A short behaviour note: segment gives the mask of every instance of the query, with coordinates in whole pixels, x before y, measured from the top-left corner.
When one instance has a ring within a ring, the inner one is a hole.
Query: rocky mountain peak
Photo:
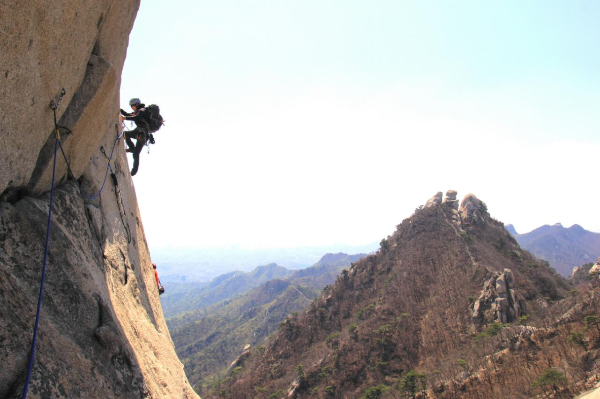
[[[447,191],[447,192],[443,202],[445,204],[447,204],[453,208],[453,209],[458,210],[458,201],[456,197],[457,195],[457,191],[453,190],[452,190]]]
[[[568,228],[569,232],[576,234],[582,234],[586,232],[586,230],[581,226],[577,224],[575,224]]]
[[[516,230],[516,229],[513,224],[507,224],[505,227],[508,232],[512,235],[514,236],[518,236],[519,234]]]
[[[458,210],[463,218],[472,218],[479,219],[485,215],[489,216],[487,213],[487,205],[473,194],[467,194],[460,203],[457,199],[457,191],[453,190],[447,190],[445,197],[444,197],[442,192],[438,192],[427,201],[423,207],[424,208],[430,208],[439,205],[444,204],[456,210]]]
[[[487,210],[487,206],[484,202],[480,200],[473,194],[467,194],[461,202],[460,206],[459,211],[463,219],[484,220],[485,217],[489,217]]]
[[[425,203],[424,208],[429,208],[434,206],[442,204],[443,194],[442,192],[438,192]]]
[[[555,312],[563,312],[578,301],[567,295],[570,285],[547,265],[521,248],[500,222],[491,217],[485,203],[469,193],[456,208],[456,192],[447,192],[445,201],[441,191],[397,227],[396,231],[382,241],[379,251],[356,262],[301,315],[290,315],[261,352],[254,353],[244,366],[244,371],[230,383],[229,394],[233,397],[253,397],[247,393],[259,389],[268,396],[356,398],[366,397],[377,388],[402,396],[402,379],[410,372],[428,375],[427,397],[448,398],[512,397],[523,398],[535,396],[530,365],[535,364],[542,368],[565,356],[549,346],[550,337],[566,338],[567,330],[554,331],[554,303],[563,303]],[[502,382],[509,375],[514,384],[526,386],[522,394]],[[535,327],[521,325],[525,319]],[[589,301],[593,296],[584,296],[580,300]],[[571,322],[582,323],[581,317]]]

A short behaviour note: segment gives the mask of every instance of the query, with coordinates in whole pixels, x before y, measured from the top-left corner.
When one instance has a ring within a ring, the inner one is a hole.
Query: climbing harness
[[[50,104],[50,108],[53,110],[54,124],[54,151],[52,175],[49,206],[42,272],[33,336],[26,379],[24,387],[22,399],[26,399],[27,395],[34,362],[38,330],[46,273],[48,257],[54,193],[56,170],[56,161],[59,147],[67,166],[68,171],[73,178],[81,194],[90,201],[100,196],[104,188],[108,174],[109,168],[112,173],[112,177],[119,206],[122,221],[127,235],[128,243],[131,243],[131,233],[128,225],[126,226],[124,215],[125,213],[117,182],[116,176],[112,170],[110,163],[112,159],[117,142],[123,137],[124,133],[119,134],[117,125],[117,138],[115,139],[109,158],[106,154],[102,146],[101,151],[107,160],[107,168],[105,173],[104,180],[99,191],[95,195],[91,196],[85,193],[73,173],[70,164],[62,146],[60,139],[60,128],[70,134],[71,130],[63,126],[59,126],[57,120],[56,112],[66,93],[65,89],[63,88],[57,100],[53,99]]]

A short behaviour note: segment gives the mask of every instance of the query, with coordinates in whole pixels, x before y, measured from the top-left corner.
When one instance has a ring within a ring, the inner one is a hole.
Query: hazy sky
[[[123,109],[130,97],[139,97],[145,102],[159,104],[167,124],[156,135],[157,144],[142,153],[139,174],[133,177],[150,247],[240,245],[250,247],[307,246],[339,243],[362,244],[381,240],[437,191],[458,190],[460,199],[470,191],[486,202],[493,217],[514,225],[521,234],[546,223],[577,224],[600,233],[598,162],[600,155],[600,1],[439,1],[265,0],[173,1],[143,0],[131,37],[121,89]]]

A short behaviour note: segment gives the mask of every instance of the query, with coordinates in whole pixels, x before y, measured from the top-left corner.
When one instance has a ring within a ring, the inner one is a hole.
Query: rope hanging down
[[[94,195],[90,195],[86,194],[75,177],[74,173],[72,171],[70,164],[62,146],[59,140],[58,144],[68,169],[68,171],[73,178],[80,192],[83,196],[89,200],[93,200],[100,196],[104,188],[107,179],[108,173],[110,166],[110,162],[112,159],[117,142],[122,138],[124,133],[118,134],[118,125],[117,128],[117,137],[113,143],[113,147],[107,161],[107,166],[103,182],[98,192]],[[57,129],[62,128],[66,130],[71,133],[69,129],[65,127],[61,126],[57,126]]]
[[[127,236],[127,242],[130,243],[131,239],[130,227],[126,221],[126,214],[122,199],[121,193],[116,174],[115,174],[110,165],[110,158],[107,156],[103,146],[101,146],[100,149],[106,160],[109,166],[111,173],[111,178],[113,182],[115,189],[115,194],[119,210],[121,221]]]
[[[37,337],[44,288],[47,262],[49,245],[51,221],[53,201],[54,191],[57,151],[60,138],[59,130],[56,120],[56,110],[61,101],[59,100],[58,104],[53,101],[51,106],[54,112],[55,134],[55,140],[53,164],[52,179],[51,184],[49,208],[44,255],[42,273],[37,308],[35,323],[34,327],[32,343],[28,368],[23,394],[22,398],[25,399],[27,395],[34,361]],[[61,100],[65,93],[63,88],[60,98]]]
[[[66,92],[63,88],[57,101],[52,100],[50,106],[53,111],[54,121],[54,136],[55,141],[54,150],[52,175],[49,207],[44,255],[41,280],[32,342],[28,367],[22,398],[26,399],[35,357],[36,345],[43,294],[44,289],[49,248],[51,222],[56,170],[56,161],[59,147],[67,166],[69,172],[73,178],[81,194],[91,201],[100,195],[104,188],[108,174],[108,170],[112,170],[110,163],[112,159],[117,142],[123,137],[124,133],[118,134],[118,126],[117,129],[117,137],[113,143],[113,147],[108,158],[102,146],[101,151],[107,159],[107,168],[105,173],[104,180],[98,193],[92,196],[85,193],[80,185],[72,171],[68,160],[60,141],[60,134],[59,129],[63,129],[70,133],[70,129],[63,126],[59,126],[57,122],[56,112]],[[124,225],[129,242],[131,242],[131,235],[128,227]],[[115,191],[118,188],[115,182]],[[116,182],[116,176],[112,179]],[[122,202],[118,205],[122,208]]]

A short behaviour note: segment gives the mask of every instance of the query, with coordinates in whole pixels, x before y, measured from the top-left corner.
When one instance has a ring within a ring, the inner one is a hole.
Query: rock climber
[[[155,263],[152,263],[154,271],[156,281],[159,293],[159,295],[162,295],[164,292],[165,291],[163,286],[161,285],[157,272],[157,267]]]
[[[129,113],[121,109],[121,121],[126,120],[134,121],[136,125],[135,129],[125,133],[126,141],[128,147],[126,151],[132,153],[134,161],[131,175],[133,176],[137,173],[139,165],[139,157],[149,135],[149,122],[150,116],[147,111],[145,105],[141,102],[139,98],[133,98],[128,102],[134,112]],[[134,146],[132,139],[136,139],[136,143]]]

